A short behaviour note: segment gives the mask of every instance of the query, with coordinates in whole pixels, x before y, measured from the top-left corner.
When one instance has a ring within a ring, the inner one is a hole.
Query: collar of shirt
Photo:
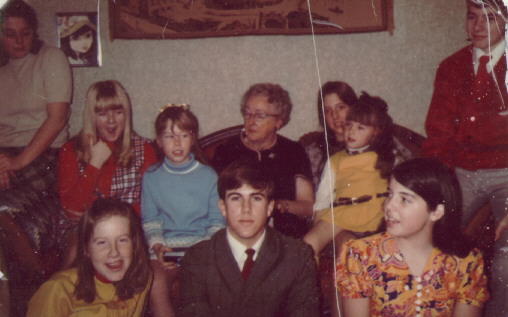
[[[245,252],[248,248],[246,247],[231,234],[228,227],[227,231],[227,240],[232,251],[234,257],[239,267],[240,271],[243,269],[243,265],[247,258],[247,254]],[[260,249],[263,242],[265,238],[266,232],[266,228],[261,236],[251,248],[255,250],[255,253],[253,257],[254,262],[256,260]]]
[[[370,145],[370,144],[360,148],[351,148],[347,147],[346,150],[349,155],[353,155],[360,154],[365,152],[369,149]]]
[[[489,63],[487,63],[487,71],[488,73],[492,72],[493,67],[495,66],[503,55],[505,51],[506,42],[503,40],[496,45],[492,47],[488,51],[489,54],[485,53],[482,49],[474,47],[473,50],[473,60],[474,72],[476,76],[478,69],[480,56],[481,57],[485,55],[490,55],[491,59]]]

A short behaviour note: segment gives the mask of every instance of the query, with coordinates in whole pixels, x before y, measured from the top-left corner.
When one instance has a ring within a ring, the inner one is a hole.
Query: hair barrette
[[[162,112],[168,108],[175,107],[180,107],[184,109],[182,110],[188,110],[190,109],[190,105],[188,104],[173,104],[171,103],[164,106],[159,109],[159,112]]]

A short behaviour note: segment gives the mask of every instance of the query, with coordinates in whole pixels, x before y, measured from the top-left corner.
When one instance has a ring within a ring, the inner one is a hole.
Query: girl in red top
[[[87,93],[83,117],[83,129],[61,148],[59,155],[58,187],[61,203],[71,221],[76,222],[91,205],[96,198],[103,197],[111,197],[116,198],[133,206],[138,215],[140,210],[140,196],[142,177],[145,170],[157,161],[156,153],[150,142],[146,139],[139,136],[132,130],[131,107],[129,97],[124,89],[118,81],[109,80],[93,83]],[[65,261],[68,265],[73,261],[74,255]],[[70,237],[69,246],[75,245]]]
[[[62,205],[70,218],[79,218],[84,211],[89,208],[94,200],[99,197],[113,197],[133,205],[139,216],[139,206],[142,175],[146,169],[157,161],[155,151],[149,141],[139,136],[132,130],[131,109],[129,98],[124,89],[117,81],[110,80],[94,83],[87,92],[86,101],[83,117],[83,129],[62,147],[59,156],[58,188]]]

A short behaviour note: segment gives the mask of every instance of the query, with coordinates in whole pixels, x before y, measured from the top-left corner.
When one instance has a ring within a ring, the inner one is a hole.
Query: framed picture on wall
[[[67,57],[71,66],[76,67],[94,67],[101,66],[101,56],[99,34],[98,16],[97,12],[65,12],[65,13],[56,13],[58,31],[59,47],[63,50]]]
[[[309,1],[303,0],[173,0],[170,1],[153,0],[119,0],[110,2],[110,29],[112,38],[132,39],[153,38],[161,39],[170,38],[192,38],[251,35],[273,35],[328,34],[383,31],[390,29],[392,18],[392,0],[313,0]]]

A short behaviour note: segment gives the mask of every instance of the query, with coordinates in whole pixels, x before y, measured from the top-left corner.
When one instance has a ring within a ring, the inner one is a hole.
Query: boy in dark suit
[[[319,289],[317,284],[316,265],[311,248],[302,242],[282,235],[266,225],[274,207],[273,193],[273,180],[254,162],[240,161],[233,163],[220,174],[218,188],[220,198],[219,206],[227,222],[227,228],[218,232],[209,240],[200,242],[188,249],[182,262],[182,271],[180,289],[181,299],[179,316],[278,316],[298,316],[307,317],[318,316]]]
[[[508,316],[508,302],[505,297],[508,286],[508,221],[508,96],[505,80],[507,70],[506,61],[505,23],[508,17],[506,8],[502,0],[467,0],[466,31],[472,43],[445,59],[439,66],[436,76],[433,95],[426,121],[427,139],[423,146],[423,155],[436,157],[455,170],[463,195],[463,224],[468,223],[482,205],[489,201],[496,220],[496,241],[492,266],[491,291],[491,300],[487,303],[486,316]]]

